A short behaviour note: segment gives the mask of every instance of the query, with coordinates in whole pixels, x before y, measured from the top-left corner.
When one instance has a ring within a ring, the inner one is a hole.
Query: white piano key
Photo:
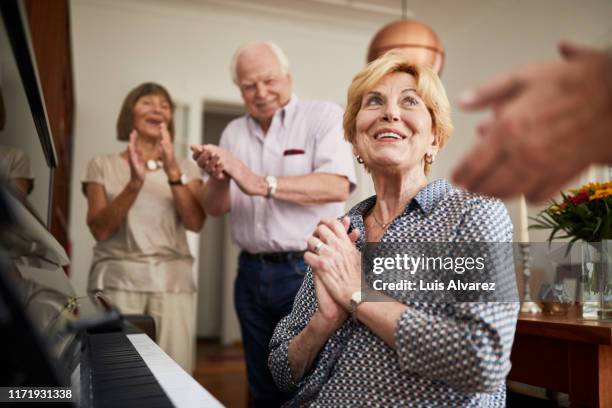
[[[178,408],[188,408],[192,407],[203,408],[220,408],[225,407],[216,399],[191,376],[186,372],[173,360],[155,343],[146,334],[131,334],[127,336],[147,365],[173,404]]]

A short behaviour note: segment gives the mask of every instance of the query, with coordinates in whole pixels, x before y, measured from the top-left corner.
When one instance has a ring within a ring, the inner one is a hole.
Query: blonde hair
[[[174,113],[175,106],[168,91],[162,86],[158,84],[150,82],[146,82],[138,86],[130,91],[124,100],[119,114],[116,127],[117,131],[117,139],[121,141],[129,141],[129,135],[133,128],[133,109],[139,99],[144,96],[155,95],[159,95],[165,98],[170,106],[172,114]],[[168,125],[168,132],[173,140],[174,135],[174,129],[173,114]]]
[[[356,118],[361,108],[363,96],[380,82],[386,75],[402,72],[412,75],[416,81],[416,91],[425,104],[431,116],[433,132],[437,138],[440,149],[444,146],[453,130],[450,112],[450,104],[443,86],[437,74],[427,66],[413,64],[407,56],[396,51],[390,51],[381,57],[369,63],[354,77],[347,94],[347,104],[343,119],[343,124],[345,139],[353,145],[355,144],[356,130]],[[425,173],[429,173],[430,165],[425,162]]]

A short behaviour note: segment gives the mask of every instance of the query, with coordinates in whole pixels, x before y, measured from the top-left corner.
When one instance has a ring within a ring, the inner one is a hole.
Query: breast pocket
[[[312,172],[312,162],[310,156],[306,153],[301,153],[299,154],[292,154],[283,156],[283,175],[288,176],[295,176],[309,174]]]

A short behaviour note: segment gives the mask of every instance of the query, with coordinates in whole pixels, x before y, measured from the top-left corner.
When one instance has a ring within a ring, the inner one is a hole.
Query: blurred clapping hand
[[[459,103],[464,110],[492,109],[494,117],[483,120],[478,127],[480,140],[461,161],[454,171],[453,178],[456,183],[470,190],[502,198],[511,198],[523,193],[530,202],[539,202],[552,196],[565,184],[591,164],[612,163],[612,57],[604,51],[562,42],[559,47],[563,60],[533,64],[500,76],[481,86],[464,94]]]

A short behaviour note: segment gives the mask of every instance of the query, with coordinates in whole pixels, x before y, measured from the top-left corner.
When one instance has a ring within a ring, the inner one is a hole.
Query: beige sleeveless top
[[[145,292],[183,292],[192,293],[197,290],[192,271],[193,260],[188,247],[185,229],[175,208],[172,193],[163,168],[146,173],[144,184],[121,226],[111,237],[95,245],[88,286],[89,291],[101,290],[105,288]],[[130,178],[129,163],[118,154],[96,156],[90,161],[81,182],[86,183],[99,183],[104,187],[109,201],[115,197],[124,189]],[[189,181],[200,178],[200,172],[196,165],[187,158],[178,163]]]

